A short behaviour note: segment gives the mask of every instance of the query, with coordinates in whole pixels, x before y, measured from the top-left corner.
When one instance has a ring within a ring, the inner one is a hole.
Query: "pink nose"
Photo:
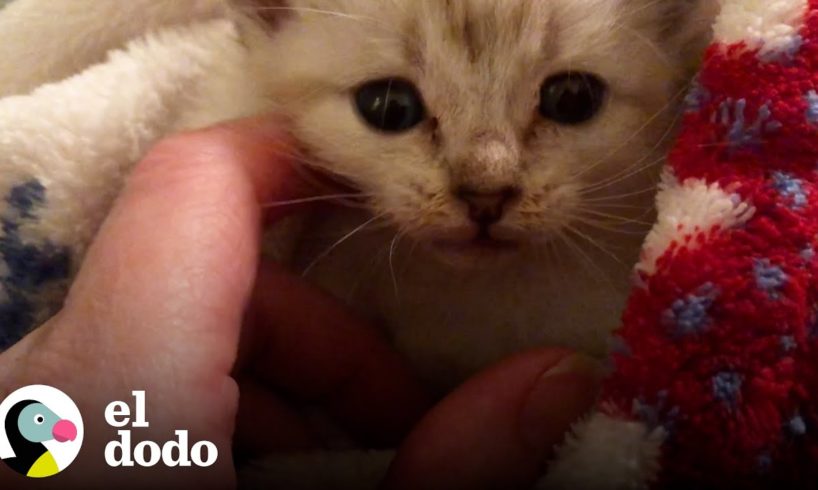
[[[56,441],[60,442],[74,441],[77,436],[77,428],[73,423],[67,420],[59,420],[54,426],[51,433]]]

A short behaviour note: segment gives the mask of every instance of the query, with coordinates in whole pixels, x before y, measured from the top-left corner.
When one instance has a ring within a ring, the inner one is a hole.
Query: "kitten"
[[[709,0],[386,0],[293,0],[255,3],[256,11],[275,21],[266,28],[247,27],[250,75],[256,91],[272,102],[272,110],[286,115],[305,153],[305,163],[339,176],[361,191],[351,205],[309,217],[291,260],[294,269],[382,325],[390,340],[429,384],[445,392],[482,368],[517,351],[539,345],[567,346],[601,358],[607,353],[608,334],[619,325],[620,313],[631,286],[631,270],[652,220],[652,206],[659,169],[681,114],[681,101],[702,50],[707,44],[717,3]],[[246,481],[262,483],[272,474],[301,483],[314,467],[328,467],[321,456],[303,465],[271,459],[245,474]],[[384,462],[353,458],[339,468],[371,468]],[[344,474],[322,480],[340,482]]]
[[[707,40],[714,2],[682,0],[458,0],[297,0],[255,2],[246,10],[261,14],[262,24],[247,24],[248,73],[257,94],[292,121],[292,129],[305,150],[305,163],[342,177],[361,191],[353,206],[311,217],[292,258],[295,269],[385,327],[389,337],[428,381],[446,390],[484,366],[523,348],[539,345],[562,345],[600,356],[605,354],[607,332],[616,327],[642,239],[650,224],[653,193],[662,156],[680,115],[679,103],[699,52]],[[223,84],[205,99],[224,97]]]

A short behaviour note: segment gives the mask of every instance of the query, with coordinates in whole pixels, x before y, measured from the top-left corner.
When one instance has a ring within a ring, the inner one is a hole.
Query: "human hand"
[[[276,220],[286,209],[277,207],[264,214],[262,203],[303,197],[308,191],[300,182],[289,160],[288,140],[275,123],[253,120],[171,137],[160,144],[138,165],[90,249],[60,314],[0,356],[0,399],[21,385],[48,384],[71,395],[84,415],[87,435],[79,459],[66,471],[48,481],[27,481],[0,464],[0,487],[20,488],[27,482],[40,489],[50,483],[59,488],[125,487],[228,488],[235,483],[231,452],[240,393],[234,377],[242,325],[259,269],[259,285],[269,291],[269,302],[260,294],[258,305],[273,305],[263,336],[244,341],[257,347],[258,361],[244,358],[245,373],[268,387],[280,388],[290,395],[319,398],[332,414],[385,440],[398,440],[427,405],[425,395],[398,358],[376,335],[334,302],[310,290],[271,264],[259,265],[260,226],[263,219]],[[210,440],[219,447],[219,462],[208,470],[107,468],[103,456],[105,443],[117,439],[116,430],[104,424],[104,408],[114,400],[132,400],[131,390],[146,391],[149,429],[134,430],[132,437],[163,442],[174,438],[174,429],[189,429],[191,441]],[[250,389],[242,399],[243,412],[265,413],[255,429],[279,428],[266,435],[283,448],[309,443],[299,431],[294,414],[273,395]]]
[[[477,490],[530,488],[542,475],[551,456],[573,423],[593,406],[603,374],[599,364],[583,356],[561,349],[544,348],[518,354],[480,373],[465,383],[432,409],[414,429],[402,445],[387,477],[385,487],[391,490],[423,489],[428,490]]]

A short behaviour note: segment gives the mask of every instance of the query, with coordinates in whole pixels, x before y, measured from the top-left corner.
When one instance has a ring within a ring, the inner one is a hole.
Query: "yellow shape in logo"
[[[30,469],[26,476],[33,478],[46,478],[55,475],[60,472],[60,470],[55,460],[50,451],[47,451],[37,459]]]

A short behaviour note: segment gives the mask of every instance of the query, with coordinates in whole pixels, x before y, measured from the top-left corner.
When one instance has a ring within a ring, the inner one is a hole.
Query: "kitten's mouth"
[[[504,240],[493,238],[489,236],[479,236],[470,242],[468,242],[468,247],[490,251],[505,252],[515,251],[519,248],[520,244],[517,242],[509,240]]]
[[[470,240],[452,241],[433,241],[428,248],[432,254],[444,263],[456,268],[475,269],[473,268],[494,267],[514,259],[522,247],[521,243],[512,241],[483,237],[476,237]]]
[[[445,253],[464,256],[480,256],[503,255],[511,254],[518,251],[521,247],[520,242],[492,237],[487,233],[480,233],[470,240],[454,241],[437,241],[433,242],[433,246],[438,250]]]

